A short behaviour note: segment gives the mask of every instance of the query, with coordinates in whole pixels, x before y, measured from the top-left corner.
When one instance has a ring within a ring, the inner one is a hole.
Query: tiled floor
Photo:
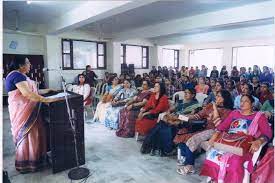
[[[85,146],[86,162],[85,167],[87,167],[93,172],[92,176],[87,179],[87,183],[145,183],[154,182],[163,183],[193,183],[205,181],[205,178],[201,177],[196,174],[188,176],[181,176],[176,173],[176,159],[171,157],[158,157],[140,154],[139,149],[141,145],[138,141],[137,143],[134,138],[127,139],[121,138],[115,136],[115,131],[110,131],[100,124],[85,124]],[[71,182],[67,177],[67,171],[55,174],[51,174],[51,169],[47,169],[41,172],[26,174],[19,174],[14,167],[14,145],[13,145],[7,108],[5,106],[3,116],[4,120],[3,122],[4,126],[3,131],[4,135],[3,140],[4,147],[3,152],[4,153],[3,164],[4,169],[8,171],[12,183],[32,183],[36,182],[43,183],[67,183]],[[196,166],[197,170],[204,157],[203,155],[198,158]],[[79,181],[72,181],[78,183]]]

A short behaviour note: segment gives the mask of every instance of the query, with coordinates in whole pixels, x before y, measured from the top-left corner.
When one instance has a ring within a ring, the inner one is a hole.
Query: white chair
[[[258,159],[263,147],[266,145],[266,142],[262,144],[258,150],[259,151],[256,151],[253,155],[252,160],[253,166],[255,166],[258,160]],[[244,173],[245,175],[244,176],[243,183],[249,183],[250,181],[250,174],[247,169],[248,165],[248,162],[245,162],[244,165],[245,170]]]
[[[197,98],[199,105],[200,103],[201,107],[204,101],[206,97],[207,98],[208,95],[201,93],[197,93],[196,96],[196,100]]]
[[[180,91],[175,93],[174,93],[172,98],[172,102],[173,100],[176,104],[175,98],[177,98],[174,96],[178,95],[178,99],[181,100],[185,99],[184,98],[184,91]]]
[[[89,105],[84,106],[84,120],[86,120],[86,117],[87,119],[89,109],[91,109],[92,113],[93,116],[95,112],[94,107],[94,105],[93,105],[95,97],[96,89],[95,87],[91,87],[90,96],[92,103]]]
[[[248,161],[246,161],[243,166],[244,166],[244,174],[243,183],[250,183],[250,174],[247,169],[248,167]],[[259,151],[256,151],[253,155],[252,160],[253,166],[255,166],[258,160],[258,159],[263,147],[266,145],[266,142],[262,144],[258,150]],[[207,180],[207,182],[210,182],[211,181],[211,177],[208,177]],[[219,181],[218,183],[223,183],[223,181]]]
[[[66,90],[69,91],[73,91],[73,89],[74,85],[72,84],[67,84],[66,86]]]

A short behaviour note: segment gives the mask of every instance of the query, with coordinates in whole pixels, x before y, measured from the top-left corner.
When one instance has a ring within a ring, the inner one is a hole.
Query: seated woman
[[[210,103],[215,102],[216,96],[217,93],[223,89],[224,89],[224,85],[223,81],[216,81],[215,87],[213,91],[212,89],[212,91],[204,101],[203,104],[203,106],[205,106]]]
[[[260,87],[259,98],[260,103],[262,104],[267,100],[271,100],[273,99],[272,92],[269,90],[270,84],[266,82],[262,82],[264,83],[261,83]]]
[[[142,145],[141,153],[149,153],[151,150],[151,155],[159,154],[160,156],[173,154],[173,150],[175,146],[173,142],[173,140],[177,132],[181,127],[178,117],[180,115],[184,115],[189,114],[193,112],[198,108],[200,107],[199,103],[198,102],[195,97],[196,97],[196,93],[195,89],[191,88],[187,88],[184,92],[184,101],[176,106],[175,111],[174,113],[170,113],[170,109],[168,112],[162,113],[164,116],[150,132],[146,137]]]
[[[231,153],[218,150],[212,147],[209,151],[205,161],[201,170],[201,175],[211,177],[215,181],[221,180],[222,181],[227,182],[242,183],[244,176],[244,167],[243,165],[245,161],[249,161],[248,166],[248,171],[252,172],[253,168],[252,161],[252,156],[254,152],[256,152],[263,143],[269,141],[272,135],[272,131],[264,114],[257,112],[253,112],[253,106],[254,98],[250,95],[244,94],[241,98],[241,110],[235,110],[217,127],[217,131],[212,137],[209,141],[209,144],[213,145],[213,143],[217,137],[221,132],[242,133],[253,136],[255,140],[251,142],[251,146],[248,153],[247,153],[242,156],[235,155]]]
[[[136,122],[135,129],[136,133],[143,135],[147,135],[150,130],[156,125],[158,117],[159,114],[168,110],[169,106],[168,98],[165,94],[165,85],[162,83],[155,83],[154,89],[154,93],[152,93],[146,105],[142,108],[141,109]]]
[[[199,77],[198,83],[195,87],[196,93],[202,93],[207,94],[209,89],[209,87],[205,82],[205,77]]]
[[[111,129],[118,129],[118,125],[119,113],[120,109],[122,109],[128,101],[132,99],[136,93],[136,90],[131,88],[131,85],[129,80],[124,80],[123,88],[122,88],[113,100],[112,99],[111,105],[108,106],[106,110],[105,125],[107,127]]]
[[[233,102],[238,95],[239,95],[235,85],[235,81],[233,80],[229,80],[227,81],[226,82],[226,88],[231,94],[233,100]]]
[[[98,121],[102,123],[106,120],[105,119],[106,108],[111,105],[111,102],[113,98],[117,95],[122,88],[122,87],[119,83],[119,81],[117,77],[115,76],[113,76],[109,78],[107,90],[103,97],[102,96],[102,101],[100,101],[97,105],[93,120],[94,121],[98,120]]]
[[[119,128],[116,132],[116,135],[120,137],[134,137],[135,133],[135,125],[136,119],[138,116],[140,110],[147,102],[149,98],[151,93],[149,90],[149,88],[148,81],[144,80],[142,83],[142,91],[139,92],[132,100],[127,103],[125,108],[121,109],[120,112],[119,117],[120,115],[119,122]]]
[[[203,130],[189,133],[185,127],[179,131],[173,141],[177,144],[181,151],[181,156],[185,156],[185,162],[179,162],[180,167],[177,170],[178,173],[184,175],[194,173],[194,163],[195,159],[194,156],[194,152],[201,146],[202,142],[209,140],[214,133],[214,130],[221,122],[223,120],[228,116],[233,108],[233,102],[230,93],[226,90],[222,90],[216,94],[216,102],[209,104],[197,113],[192,115],[188,115],[189,121],[196,120],[207,120],[207,127]]]
[[[243,84],[241,88],[241,91],[240,95],[237,96],[234,101],[234,108],[236,109],[240,109],[240,107],[241,99],[242,95],[251,95],[252,93],[252,85],[251,85],[247,83]],[[259,99],[252,95],[252,96],[254,100],[253,106],[253,110],[254,110],[258,111],[261,107],[261,102],[260,104]]]
[[[73,86],[73,90],[71,90],[75,93],[79,93],[77,94],[83,95],[84,102],[84,106],[90,105],[92,102],[91,97],[90,99],[91,94],[91,90],[90,85],[86,83],[86,79],[84,74],[79,74],[78,77],[78,84]]]

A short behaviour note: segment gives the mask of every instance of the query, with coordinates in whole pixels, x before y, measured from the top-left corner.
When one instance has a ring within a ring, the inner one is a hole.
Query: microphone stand
[[[69,104],[68,97],[66,91],[66,82],[62,74],[61,69],[59,71],[60,77],[61,75],[62,85],[63,91],[65,95],[66,106],[69,119],[73,134],[74,140],[74,144],[76,163],[77,167],[76,167],[72,169],[68,172],[68,177],[72,180],[79,180],[88,177],[90,173],[89,169],[82,167],[79,166],[79,162],[77,145],[76,134],[76,130],[75,123],[76,119],[75,112],[73,109],[72,111]]]

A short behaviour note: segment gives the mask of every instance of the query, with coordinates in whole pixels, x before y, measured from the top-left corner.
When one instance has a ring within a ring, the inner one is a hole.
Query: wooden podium
[[[46,128],[47,136],[47,141],[48,153],[47,153],[50,158],[53,174],[71,168],[76,167],[76,163],[73,134],[67,112],[65,97],[63,97],[63,100],[47,104],[42,104],[42,117]],[[76,127],[77,147],[78,151],[79,165],[85,164],[85,155],[84,132],[84,115],[83,100],[83,96],[71,92],[67,92],[70,94],[68,97],[70,108],[75,111],[76,120],[75,123]],[[50,96],[49,94],[44,96]]]

